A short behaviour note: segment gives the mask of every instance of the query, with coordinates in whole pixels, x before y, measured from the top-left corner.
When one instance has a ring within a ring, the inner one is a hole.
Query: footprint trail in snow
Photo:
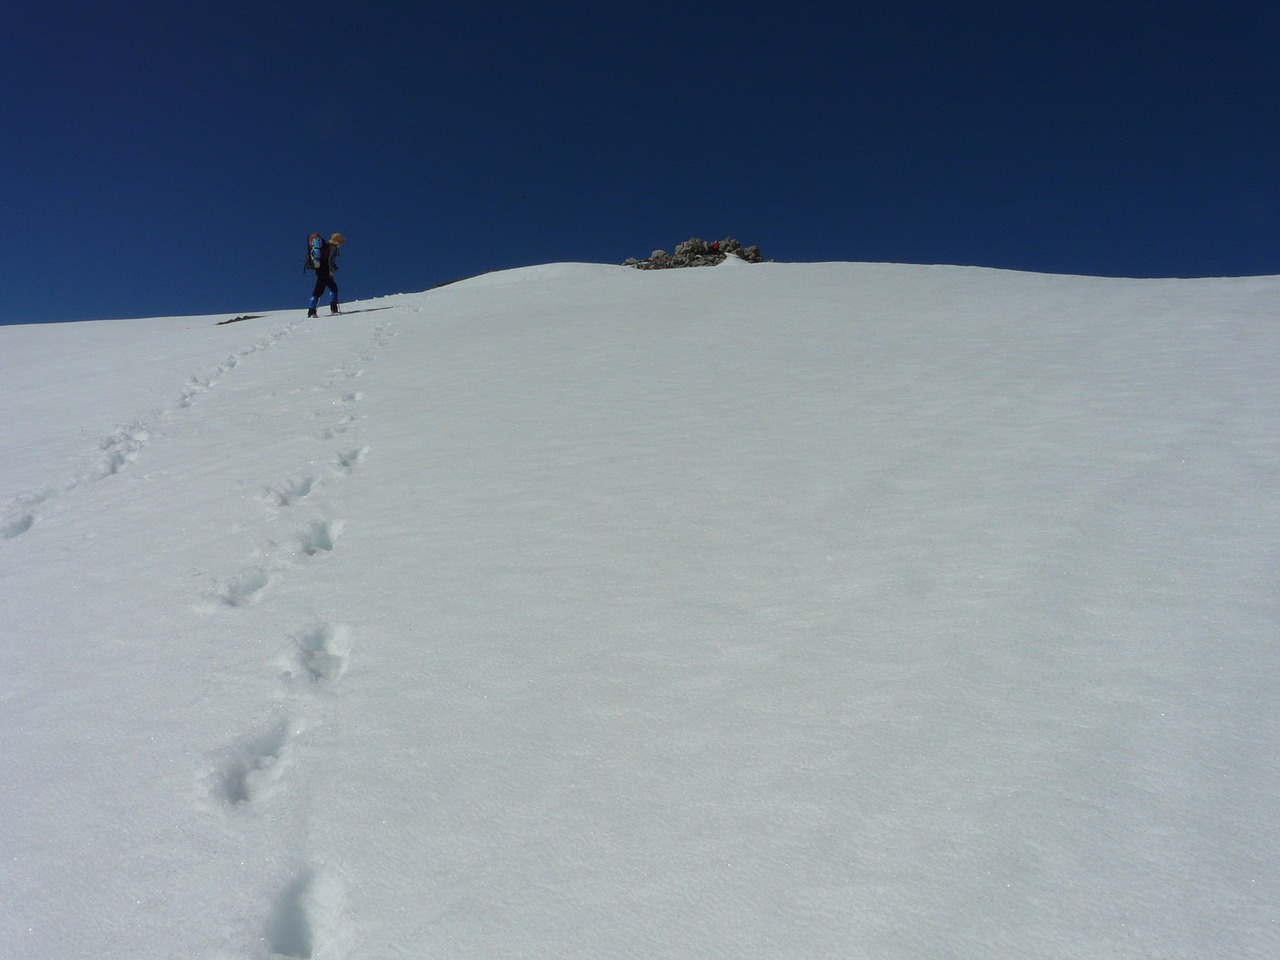
[[[335,695],[350,666],[354,633],[348,624],[317,619],[287,638],[286,650],[276,662],[278,673],[275,710],[278,718],[220,750],[210,775],[214,795],[227,810],[243,810],[266,804],[299,788],[289,774],[308,758],[306,731],[325,725],[325,698]],[[275,577],[304,576],[312,564],[334,555],[344,531],[344,520],[325,515],[331,485],[353,474],[371,452],[367,444],[334,451],[328,475],[308,471],[260,486],[258,500],[271,509],[264,523],[308,513],[312,515],[292,537],[280,542],[268,540],[244,569],[205,595],[198,612],[252,617],[252,608],[264,600]],[[263,934],[273,955],[294,958],[342,955],[354,938],[345,908],[345,890],[332,872],[316,867],[306,845],[304,824],[293,824],[305,836],[296,854],[300,866],[286,879],[264,922]],[[357,428],[362,418],[355,410],[364,400],[364,392],[349,389],[349,382],[365,374],[363,368],[344,363],[318,383],[319,389],[338,390],[330,407],[339,411],[337,418],[315,435],[321,440],[331,440]],[[383,323],[375,333],[375,341],[384,346],[391,336]],[[311,798],[296,796],[292,808],[304,811]]]
[[[0,540],[12,540],[26,533],[36,525],[37,515],[33,509],[88,484],[114,477],[131,466],[149,445],[162,435],[159,431],[161,425],[173,422],[176,412],[189,408],[198,397],[212,389],[229,373],[235,370],[244,358],[256,352],[270,348],[294,331],[301,321],[296,319],[288,322],[274,333],[232,354],[207,373],[193,374],[180,390],[173,404],[160,409],[103,437],[97,445],[101,455],[97,461],[79,474],[17,495],[8,511],[0,521]]]

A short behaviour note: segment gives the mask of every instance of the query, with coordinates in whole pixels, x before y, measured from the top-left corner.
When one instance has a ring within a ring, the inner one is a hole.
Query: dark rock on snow
[[[623,264],[646,270],[685,267],[712,266],[723,262],[730,254],[750,263],[764,263],[758,246],[754,245],[745,248],[735,239],[730,237],[716,242],[707,242],[695,237],[677,245],[673,253],[668,254],[665,250],[654,250],[646,260],[630,258]]]

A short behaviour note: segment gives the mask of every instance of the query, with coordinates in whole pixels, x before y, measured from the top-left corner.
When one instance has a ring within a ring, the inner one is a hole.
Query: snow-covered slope
[[[1280,955],[1280,583],[1278,279],[1119,281],[896,265],[742,265],[650,274],[607,266],[555,265],[493,274],[431,292],[353,304],[345,316],[306,321],[299,310],[216,327],[217,317],[0,328],[0,396],[9,412],[0,439],[0,958],[815,958],[1262,958]]]

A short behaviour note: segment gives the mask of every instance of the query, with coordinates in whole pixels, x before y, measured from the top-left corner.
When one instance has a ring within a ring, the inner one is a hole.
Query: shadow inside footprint
[[[338,454],[337,459],[340,468],[348,472],[352,471],[364,461],[370,449],[368,446],[363,446],[356,449],[343,453]]]
[[[269,582],[267,572],[259,568],[255,568],[229,580],[224,586],[220,595],[223,603],[229,606],[238,607],[247,606],[257,602]]]
[[[265,798],[270,792],[281,773],[288,746],[296,732],[288,720],[282,718],[256,734],[245,739],[228,749],[228,754],[215,781],[214,793],[229,804],[238,805]]]
[[[351,647],[348,627],[340,624],[319,624],[308,629],[295,638],[298,650],[298,660],[302,669],[313,682],[335,683],[346,671]]]
[[[266,932],[268,944],[273,955],[302,960],[311,960],[314,950],[312,925],[308,913],[308,903],[314,878],[310,870],[304,870],[292,879],[277,899],[267,924]]]
[[[343,527],[342,521],[338,520],[313,523],[308,531],[304,532],[300,537],[300,547],[307,556],[313,556],[333,552],[336,541],[341,534]]]
[[[292,480],[277,487],[268,488],[263,495],[263,499],[277,506],[285,507],[307,496],[311,493],[316,481],[314,477],[307,476],[296,480]]]
[[[0,535],[5,539],[12,539],[30,530],[34,523],[34,515],[28,513],[6,523],[0,531]]]

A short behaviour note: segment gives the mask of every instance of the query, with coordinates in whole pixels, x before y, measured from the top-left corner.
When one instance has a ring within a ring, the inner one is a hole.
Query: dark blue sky
[[[304,308],[310,287],[299,263],[308,232],[346,234],[340,283],[350,299],[416,290],[486,270],[561,260],[618,262],[688,238],[733,235],[781,261],[856,260],[974,264],[1039,271],[1139,277],[1280,274],[1280,4],[1269,2],[1068,4],[895,2],[786,4],[313,2],[143,0],[131,4],[13,0],[0,14],[0,218],[7,242],[0,258],[0,323]]]

